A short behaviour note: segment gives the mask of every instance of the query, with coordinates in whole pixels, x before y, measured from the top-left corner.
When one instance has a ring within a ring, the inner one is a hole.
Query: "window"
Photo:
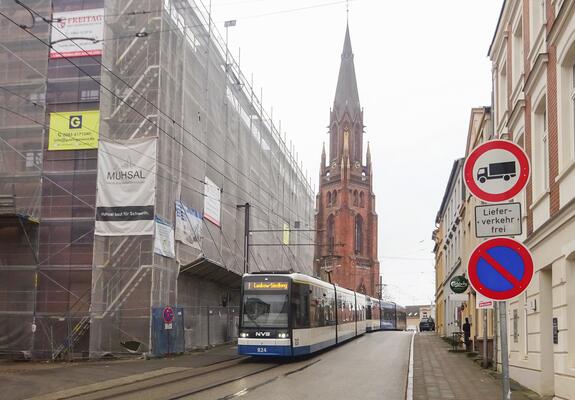
[[[513,339],[514,343],[518,343],[519,334],[518,331],[518,313],[517,309],[514,309],[513,312]]]
[[[96,89],[82,89],[80,95],[80,101],[98,101],[99,99],[99,95],[100,91]]]
[[[331,207],[332,203],[332,197],[331,192],[328,192],[327,195],[327,206],[330,207]]]
[[[523,72],[523,34],[523,29],[522,20],[520,19],[514,32],[513,37],[513,66],[513,76],[512,78],[514,83],[517,84]]]
[[[337,206],[337,190],[334,190],[332,196],[332,204],[333,206]]]
[[[543,135],[542,139],[543,153],[543,179],[544,189],[548,191],[549,185],[549,156],[548,133],[548,129],[547,112],[546,107],[543,112]]]
[[[42,163],[42,152],[40,151],[29,151],[25,153],[25,165],[26,169],[37,169]]]
[[[355,254],[361,254],[362,252],[362,227],[363,223],[361,215],[357,215],[355,219]]]
[[[353,193],[353,205],[357,207],[359,203],[358,198],[358,193],[356,189]]]
[[[524,337],[523,350],[525,358],[527,356],[529,351],[528,344],[528,303],[527,292],[524,292],[524,297],[523,318],[523,323]]]
[[[364,194],[363,192],[360,192],[360,203],[359,203],[361,208],[365,207]]]
[[[499,70],[498,82],[497,89],[498,87],[497,106],[497,121],[499,124],[503,121],[502,119],[507,110],[507,102],[508,98],[507,89],[507,75],[506,68],[508,67],[504,63]]]
[[[334,249],[335,239],[334,241],[335,233],[335,217],[331,214],[328,218],[327,227],[328,249],[329,254],[333,254],[334,253]]]
[[[534,0],[528,3],[532,5],[530,10],[531,22],[531,28],[530,30],[531,34],[531,43],[534,43],[540,31],[544,21],[545,13],[545,4],[544,0]]]
[[[534,129],[533,142],[534,163],[533,167],[534,185],[534,197],[537,198],[549,189],[549,154],[548,141],[546,100],[545,97],[538,103],[533,116],[533,125]]]
[[[293,328],[310,328],[310,289],[309,285],[292,282],[291,289],[291,302],[292,312]]]

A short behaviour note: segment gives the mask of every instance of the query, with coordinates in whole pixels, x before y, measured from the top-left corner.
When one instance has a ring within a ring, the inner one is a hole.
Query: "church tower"
[[[377,215],[375,211],[375,196],[372,189],[372,169],[370,149],[368,144],[364,163],[363,154],[363,112],[360,105],[349,30],[347,25],[333,108],[330,112],[329,137],[329,152],[327,156],[324,145],[321,158],[319,189],[316,199],[316,239],[314,271],[316,275],[346,288],[367,294],[374,297],[380,297],[379,272],[379,263],[377,257]]]

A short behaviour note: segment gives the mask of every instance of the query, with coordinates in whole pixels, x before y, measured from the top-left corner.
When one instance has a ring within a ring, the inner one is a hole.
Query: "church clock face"
[[[360,168],[360,163],[361,162],[357,161],[355,163],[355,168]]]
[[[331,165],[331,166],[334,170],[337,166],[337,165],[336,161],[333,161]]]

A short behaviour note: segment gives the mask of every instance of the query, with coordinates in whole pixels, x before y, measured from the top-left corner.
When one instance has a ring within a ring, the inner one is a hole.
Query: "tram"
[[[241,302],[241,314],[238,344],[238,352],[242,355],[260,356],[291,357],[313,353],[371,331],[382,330],[405,330],[406,322],[405,309],[398,305],[354,292],[303,274],[293,273],[263,274],[244,274],[242,285]]]

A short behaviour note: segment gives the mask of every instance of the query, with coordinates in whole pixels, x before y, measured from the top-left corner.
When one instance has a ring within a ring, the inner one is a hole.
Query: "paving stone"
[[[420,333],[415,336],[414,349],[414,400],[430,400],[443,399],[466,400],[483,400],[500,399],[502,391],[501,382],[490,375],[464,353],[454,353],[448,352],[449,346],[435,334],[429,333]],[[528,397],[520,392],[512,392],[512,400],[533,400],[533,397]]]

